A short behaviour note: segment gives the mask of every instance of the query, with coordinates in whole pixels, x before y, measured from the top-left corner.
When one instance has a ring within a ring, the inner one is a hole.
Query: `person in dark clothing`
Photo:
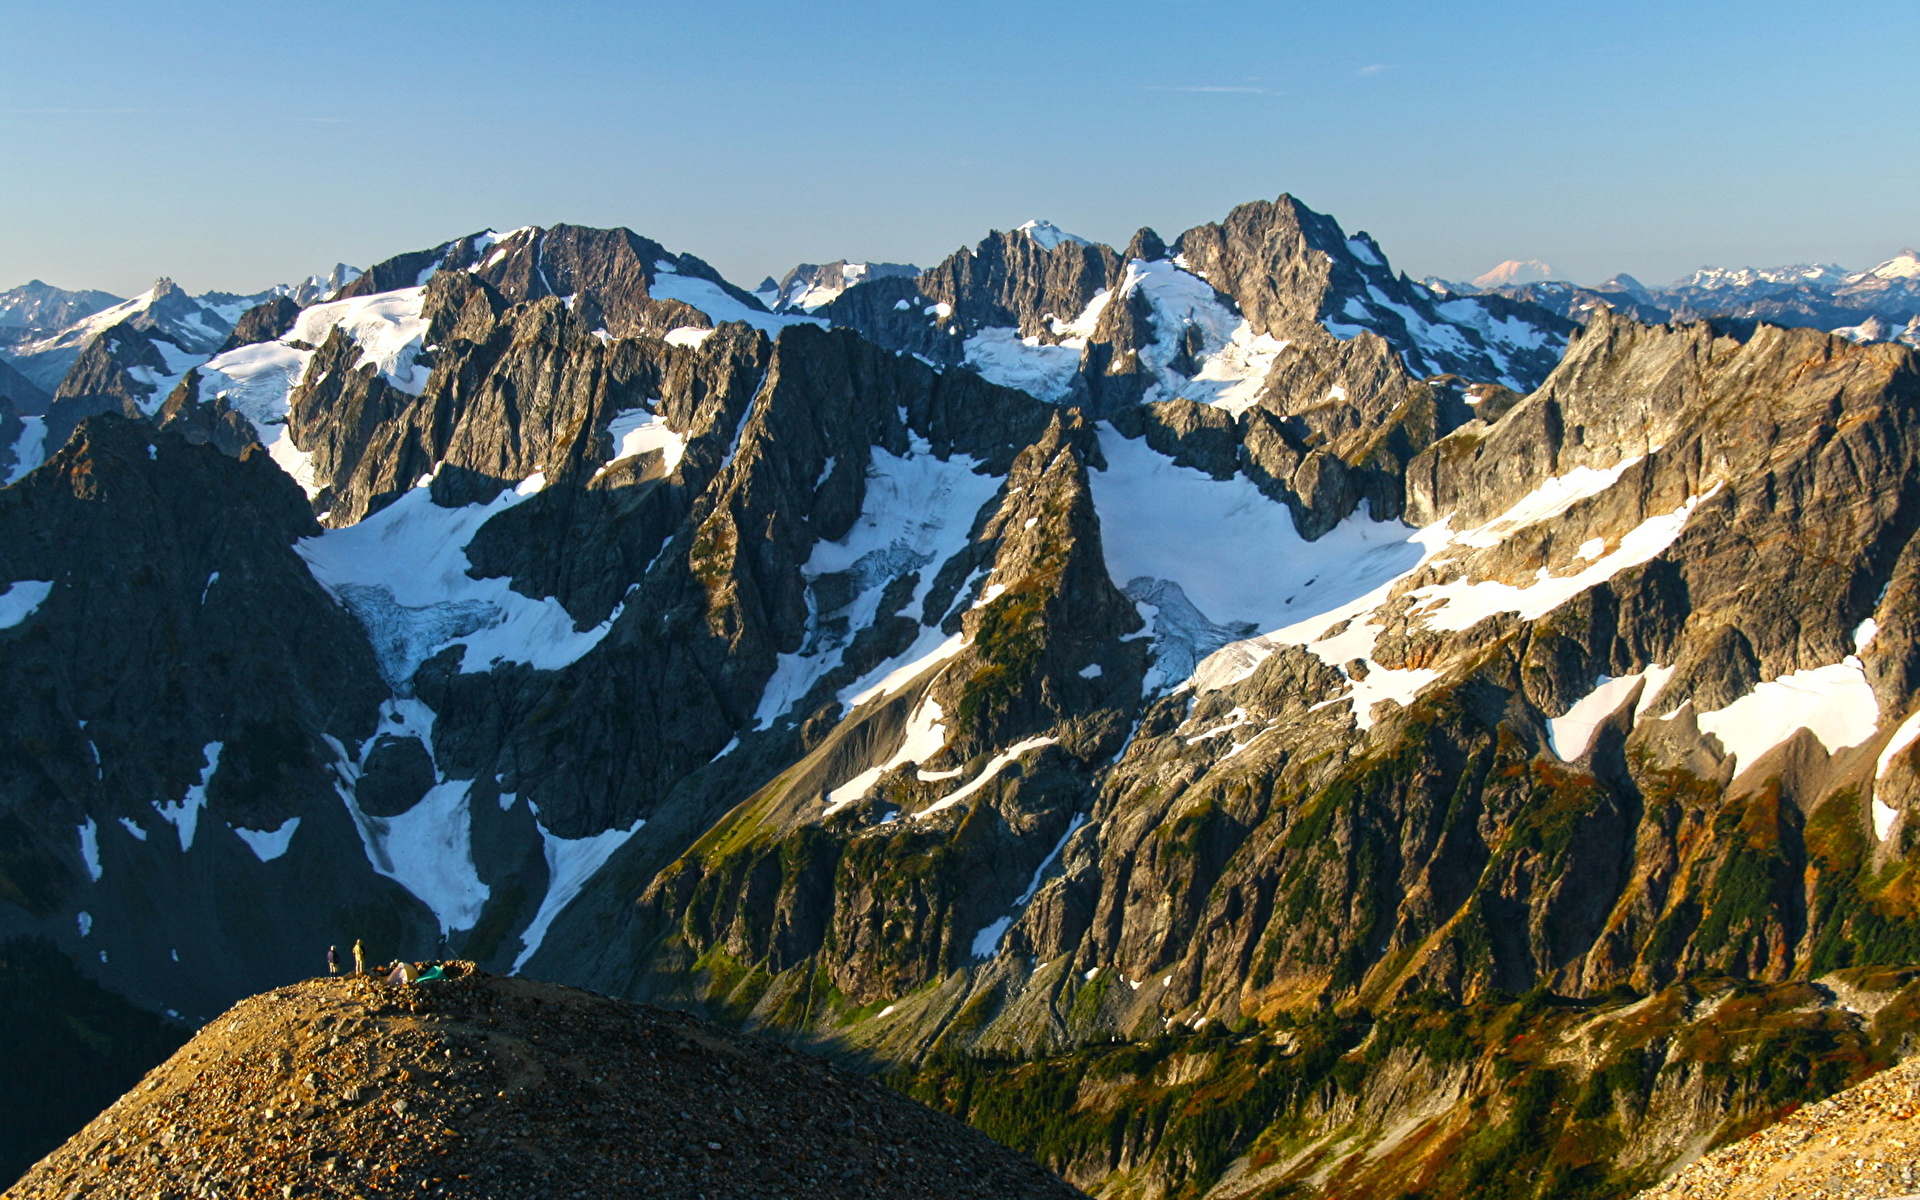
[[[326,963],[329,976],[335,976],[338,972],[338,961],[337,948],[330,944],[326,956]]]

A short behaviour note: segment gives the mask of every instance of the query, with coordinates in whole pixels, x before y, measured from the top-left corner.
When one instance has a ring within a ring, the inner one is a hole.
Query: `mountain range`
[[[43,405],[0,410],[0,936],[35,939],[140,1010],[197,1026],[243,995],[313,973],[327,947],[362,939],[376,958],[453,956],[771,1033],[887,1077],[1102,1196],[1618,1196],[1895,1058],[1920,1017],[1909,807],[1918,793],[1920,381],[1912,348],[1730,310],[1705,320],[1622,283],[1589,305],[1540,283],[1480,292],[1411,281],[1373,239],[1282,195],[1167,239],[1144,227],[1118,250],[1039,223],[991,233],[926,270],[828,263],[748,293],[700,259],[627,230],[561,225],[469,234],[238,309],[165,286],[9,352],[26,377],[72,352]],[[1813,281],[1693,285],[1789,313]],[[1893,267],[1822,291],[1831,307],[1909,287]]]
[[[1552,279],[1546,264],[1508,262],[1466,285],[1428,278],[1427,285],[1443,295],[1495,294],[1536,303],[1582,323],[1597,308],[1606,307],[1652,323],[1699,320],[1754,322],[1824,329],[1858,342],[1895,341],[1920,346],[1920,256],[1908,249],[1868,270],[1852,273],[1832,264],[1805,264],[1763,269],[1702,268],[1665,287],[1650,287],[1625,274],[1590,288]]]

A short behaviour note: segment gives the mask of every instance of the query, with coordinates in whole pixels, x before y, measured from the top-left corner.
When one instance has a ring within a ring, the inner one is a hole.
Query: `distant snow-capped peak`
[[[1852,278],[1861,279],[1871,277],[1883,279],[1911,279],[1920,278],[1920,255],[1910,248],[1902,250],[1900,254]]]
[[[915,276],[920,269],[910,264],[840,261],[823,264],[803,263],[790,270],[779,282],[769,277],[752,293],[770,310],[777,312],[800,311],[811,312],[831,302],[849,288],[872,279]]]
[[[1548,281],[1554,278],[1552,269],[1547,263],[1537,260],[1508,260],[1472,280],[1474,286],[1482,288],[1492,288]]]
[[[1092,245],[1087,239],[1064,231],[1049,221],[1036,219],[1028,221],[1017,227],[1016,231],[1025,233],[1044,249],[1049,251],[1066,242],[1071,242],[1082,245]]]

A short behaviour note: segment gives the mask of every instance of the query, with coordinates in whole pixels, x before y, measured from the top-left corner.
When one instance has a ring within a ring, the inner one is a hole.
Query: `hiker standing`
[[[354,974],[360,975],[365,973],[365,965],[363,945],[360,939],[356,938],[352,950],[354,962]]]
[[[326,963],[329,976],[335,976],[338,972],[338,961],[337,948],[330,944],[326,956]]]

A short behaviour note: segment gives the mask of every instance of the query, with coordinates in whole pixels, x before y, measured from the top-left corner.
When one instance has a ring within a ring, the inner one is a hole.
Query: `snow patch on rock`
[[[1617,677],[1600,676],[1592,690],[1578,700],[1562,715],[1547,719],[1549,745],[1562,761],[1573,762],[1585,753],[1598,726],[1615,713],[1637,686],[1644,682],[1645,687],[1635,706],[1634,719],[1638,718],[1656,697],[1671,676],[1673,668],[1654,665],[1638,673]]]
[[[273,830],[258,830],[235,826],[229,826],[262,863],[270,862],[287,854],[293,836],[302,821],[300,817],[289,817]]]
[[[50,594],[53,586],[52,580],[22,580],[10,583],[5,591],[0,593],[0,630],[18,626],[34,613]]]
[[[615,447],[613,457],[596,474],[596,478],[616,463],[656,450],[662,452],[665,472],[671,476],[682,459],[687,443],[687,437],[668,428],[663,417],[643,408],[619,412],[609,424],[609,432]]]
[[[1493,614],[1516,611],[1526,621],[1536,620],[1573,597],[1631,567],[1645,563],[1667,549],[1679,537],[1696,507],[1722,490],[1718,482],[1705,493],[1690,498],[1672,512],[1649,518],[1621,538],[1616,547],[1573,574],[1555,575],[1543,566],[1534,582],[1523,586],[1491,581],[1477,582],[1462,579],[1424,586],[1412,594],[1424,601],[1420,610],[1430,628],[1454,632],[1467,630]]]
[[[924,818],[961,804],[1027,753],[1055,743],[1059,740],[1051,735],[1026,739],[1013,745],[990,760],[977,776],[952,793],[914,814],[915,819]]]
[[[615,852],[645,826],[644,819],[637,819],[630,827],[609,829],[596,834],[574,839],[562,838],[539,826],[549,878],[547,888],[535,916],[521,936],[522,949],[515,959],[510,973],[517,974],[542,944],[553,922],[579,895]]]
[[[81,855],[91,882],[99,882],[103,874],[98,841],[98,828],[94,819],[90,816],[77,828]]]
[[[13,484],[44,462],[46,429],[44,416],[22,416],[22,430],[12,448],[14,462],[1,486]]]
[[[223,747],[222,742],[210,742],[203,749],[203,768],[197,782],[189,786],[180,801],[167,803],[156,802],[154,806],[157,814],[175,826],[181,852],[190,851],[194,842],[199,814],[206,802],[206,787],[217,770]]]
[[[1878,729],[1879,705],[1860,660],[1851,654],[1837,664],[1792,673],[1763,683],[1722,709],[1697,714],[1697,723],[1702,732],[1714,734],[1737,763],[1736,770],[1743,770],[1803,727],[1811,731],[1829,753],[1866,742]]]

